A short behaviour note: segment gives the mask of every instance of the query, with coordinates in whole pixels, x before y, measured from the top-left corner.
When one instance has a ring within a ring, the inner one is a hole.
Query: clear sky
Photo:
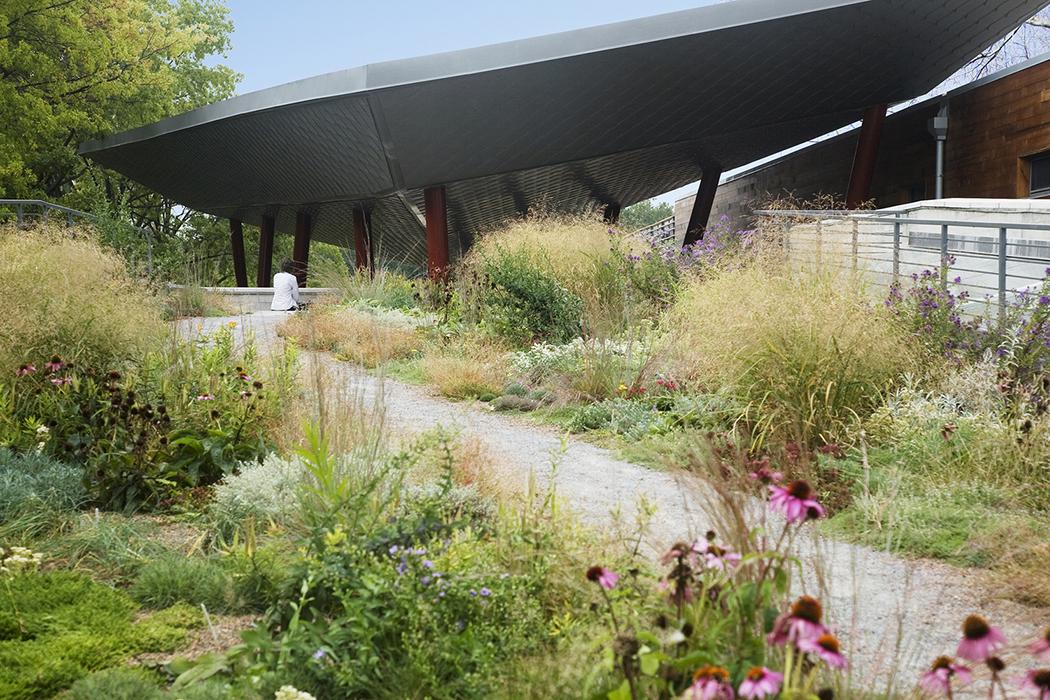
[[[244,93],[319,74],[367,64],[518,39],[712,4],[721,0],[471,0],[447,0],[443,2],[411,0],[228,0],[235,28],[230,55],[225,62],[245,77],[237,90]],[[689,188],[659,199],[668,202],[687,193]]]

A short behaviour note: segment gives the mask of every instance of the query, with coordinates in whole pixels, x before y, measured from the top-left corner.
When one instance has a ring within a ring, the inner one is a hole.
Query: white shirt
[[[297,279],[295,275],[284,272],[278,272],[273,278],[274,295],[270,310],[277,311],[282,311],[289,310],[298,305],[299,299],[299,292]]]

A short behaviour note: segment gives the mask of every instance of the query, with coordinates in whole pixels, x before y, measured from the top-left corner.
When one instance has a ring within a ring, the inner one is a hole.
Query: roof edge
[[[674,12],[459,50],[364,65],[311,77],[237,96],[150,124],[80,144],[78,154],[86,155],[222,120],[299,104],[305,104],[397,87],[501,70],[679,38],[867,3],[873,0],[732,0]]]

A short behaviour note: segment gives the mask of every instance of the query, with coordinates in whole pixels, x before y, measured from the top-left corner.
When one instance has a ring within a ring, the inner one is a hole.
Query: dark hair
[[[287,273],[293,273],[295,268],[294,262],[289,259],[286,259],[281,262],[280,267],[281,271]]]

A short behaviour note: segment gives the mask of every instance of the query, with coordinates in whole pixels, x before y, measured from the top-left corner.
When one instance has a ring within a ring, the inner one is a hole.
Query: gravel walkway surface
[[[652,551],[660,551],[672,542],[706,530],[702,504],[705,498],[703,485],[668,472],[654,470],[620,460],[613,452],[510,415],[494,413],[477,403],[452,403],[422,388],[375,376],[322,355],[307,353],[308,361],[321,361],[339,375],[367,405],[382,400],[388,425],[396,431],[417,432],[440,426],[457,429],[466,437],[477,439],[502,468],[506,478],[524,485],[532,473],[542,485],[549,482],[552,463],[558,463],[554,476],[557,493],[586,522],[608,532],[620,522],[632,523],[641,496],[657,508],[647,542]],[[996,598],[980,572],[956,568],[939,562],[905,560],[890,554],[823,538],[813,538],[797,544],[797,555],[804,561],[823,561],[827,591],[824,602],[851,656],[864,662],[856,668],[856,681],[863,687],[878,687],[888,665],[896,666],[903,687],[911,687],[920,671],[938,655],[953,653],[959,637],[959,624],[969,613],[982,612],[1007,633],[1019,661],[1024,658],[1022,643],[1034,639],[1050,624],[1050,611],[1032,609]],[[267,312],[244,317],[203,319],[187,322],[187,328],[209,331],[233,320],[241,333],[250,330],[263,348],[279,341],[274,328],[286,314]],[[803,581],[801,588],[816,591],[816,581]]]

